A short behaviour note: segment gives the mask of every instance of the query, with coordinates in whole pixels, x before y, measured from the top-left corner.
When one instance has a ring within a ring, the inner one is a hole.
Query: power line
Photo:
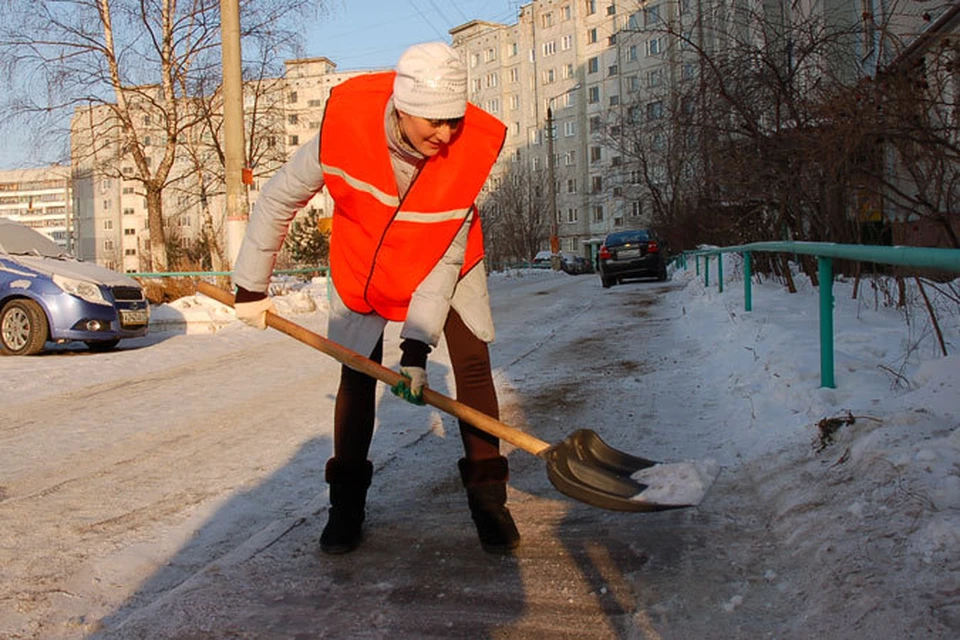
[[[445,39],[446,35],[439,30],[428,18],[412,0],[408,0],[409,3],[420,16],[423,20],[441,39]]]

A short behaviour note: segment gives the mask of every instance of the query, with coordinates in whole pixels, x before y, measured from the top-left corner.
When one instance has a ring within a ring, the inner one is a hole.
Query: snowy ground
[[[553,443],[580,427],[592,428],[617,449],[665,461],[714,459],[723,469],[699,508],[650,514],[607,512],[570,502],[550,488],[539,459],[506,446],[512,467],[511,504],[525,541],[514,558],[495,560],[479,551],[455,476],[459,445],[452,419],[383,394],[372,456],[377,470],[364,547],[344,559],[329,559],[314,553],[327,506],[321,466],[331,450],[330,426],[338,365],[278,332],[247,329],[210,300],[195,296],[155,309],[152,335],[105,355],[69,345],[35,358],[0,359],[4,388],[0,424],[0,638],[267,637],[956,638],[960,631],[960,356],[941,357],[928,319],[885,306],[886,290],[863,282],[858,300],[851,299],[852,282],[836,283],[836,389],[820,388],[817,292],[801,278],[795,296],[772,283],[753,286],[753,312],[743,312],[742,284],[730,263],[723,294],[682,270],[667,283],[632,282],[603,291],[597,278],[531,270],[490,276],[498,338],[492,350],[504,421]],[[325,323],[325,282],[277,289],[281,314],[321,333]],[[957,300],[943,304],[942,329],[951,355],[960,347]],[[431,382],[440,392],[451,393],[443,346],[431,358]],[[394,366],[398,357],[396,329],[388,330],[385,363]]]

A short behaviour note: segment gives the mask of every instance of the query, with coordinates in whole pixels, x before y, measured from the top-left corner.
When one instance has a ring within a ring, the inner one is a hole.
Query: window
[[[595,146],[590,148],[590,161],[592,164],[600,161],[602,157],[601,147]]]
[[[480,60],[480,56],[479,53],[473,53],[470,57],[470,64],[471,68],[474,68],[479,65]]]
[[[602,128],[602,121],[600,116],[592,116],[589,121],[589,129],[590,133],[597,133],[601,132]]]
[[[662,53],[661,42],[660,38],[653,38],[647,42],[647,56],[653,56],[658,55]]]
[[[104,200],[103,203],[103,209],[106,210],[110,210],[112,207],[112,201],[110,200]]]
[[[146,147],[151,146],[152,142],[152,140],[150,136],[144,136],[143,139],[143,146]]]
[[[292,135],[288,137],[288,145],[291,146],[298,146],[299,144],[299,137],[296,135]]]
[[[538,156],[533,156],[531,159],[531,167],[533,171],[535,171],[539,170],[540,166],[540,157]]]
[[[576,135],[576,121],[569,121],[564,123],[564,137],[572,137]]]
[[[598,41],[597,30],[596,28],[593,28],[587,31],[587,42],[590,44],[596,43]]]
[[[595,86],[588,89],[588,103],[593,104],[597,104],[600,100],[600,91],[599,87]]]
[[[569,150],[564,153],[564,166],[574,166],[576,161],[576,150]]]
[[[288,93],[287,98],[287,102],[290,103],[296,103],[298,99],[298,95],[296,91],[292,91]]]
[[[323,102],[322,100],[318,99],[312,99],[307,102],[308,107],[314,108],[318,108],[322,106]]]
[[[631,45],[628,50],[628,56],[627,54],[628,61],[634,62],[638,60],[637,47],[636,45]]]
[[[514,67],[509,70],[509,78],[511,83],[515,83],[519,82],[520,76],[519,67]]]
[[[570,20],[572,17],[572,9],[571,5],[564,5],[561,9],[561,19],[564,21]]]
[[[136,230],[133,228],[125,228],[124,231],[124,235],[127,236],[132,236],[136,235]]]
[[[114,248],[114,242],[111,240],[104,240],[103,245],[103,250],[106,251],[112,251]]]
[[[608,6],[606,10],[606,14],[609,16],[611,15],[615,15],[616,11],[616,5],[612,4]]]
[[[561,68],[563,78],[566,79],[572,78],[574,75],[574,67],[573,63],[569,63]]]
[[[510,109],[515,110],[519,109],[521,105],[520,98],[519,94],[512,94],[510,97]]]
[[[681,78],[686,81],[691,80],[695,77],[695,64],[688,62],[682,65],[681,70]]]
[[[122,213],[124,214],[122,215],[134,215],[135,211],[133,208],[124,208]]]
[[[134,194],[135,190],[133,186],[127,186],[122,188],[122,194],[127,195]]]
[[[609,105],[612,106],[618,106],[619,104],[619,95],[611,95],[609,98]]]
[[[640,80],[638,76],[634,75],[629,77],[627,81],[627,91],[631,93],[634,92],[639,91],[640,87]]]
[[[631,211],[631,216],[635,217],[639,217],[642,213],[642,205],[640,201],[633,201]]]
[[[596,13],[596,0],[586,0],[586,11],[588,15],[592,15]]]
[[[294,125],[298,124],[298,114],[293,113],[295,114],[289,114],[288,117],[288,123],[292,125]]]
[[[146,126],[150,126],[151,124],[151,116],[149,115],[144,115],[142,118],[142,124]]]
[[[554,20],[552,12],[548,12],[541,15],[541,22],[543,28],[548,28],[553,26]]]
[[[489,73],[485,78],[485,86],[489,88],[498,87],[498,73]]]
[[[599,68],[599,61],[598,57],[593,57],[588,59],[588,73],[597,73]]]
[[[544,71],[543,74],[543,84],[549,84],[555,82],[556,78],[556,70],[551,68]]]
[[[535,145],[539,145],[541,142],[541,130],[532,128],[529,133],[530,144]]]
[[[577,183],[575,179],[567,179],[567,193],[574,194],[577,192]]]
[[[519,49],[519,44],[515,42],[508,45],[509,57],[514,57],[518,55]]]
[[[106,230],[112,230],[113,228],[113,221],[111,220],[104,220],[103,223],[103,229]]]
[[[661,21],[660,16],[660,9],[659,5],[655,5],[644,8],[644,25],[648,27],[658,24]]]
[[[618,74],[618,67],[617,65],[613,65],[609,67],[608,68],[608,76],[614,76]]]
[[[617,34],[613,34],[608,37],[608,46],[612,46],[616,45],[617,41]]]
[[[656,101],[646,105],[646,115],[648,121],[657,120],[663,118],[663,103],[660,101]]]
[[[602,192],[602,176],[592,176],[591,181],[591,193],[598,194]]]
[[[124,250],[124,255],[129,256],[135,256],[137,252],[135,248],[128,248]]]
[[[543,56],[546,57],[556,54],[556,41],[551,41],[543,44],[542,47]]]
[[[602,222],[604,218],[604,209],[603,205],[595,205],[593,208],[593,222]]]
[[[479,92],[482,88],[482,80],[479,78],[474,78],[472,82],[472,90],[475,92]]]
[[[576,223],[579,219],[579,215],[578,208],[568,208],[567,213],[567,223]]]
[[[648,72],[647,79],[648,87],[658,87],[662,85],[663,73],[662,69],[656,69]]]
[[[621,156],[616,156],[612,158],[611,163],[613,167],[618,167],[622,164],[622,160]],[[615,193],[618,189],[620,188],[615,188]]]
[[[561,38],[561,50],[566,51],[572,48],[573,39],[572,41],[573,36],[568,34]]]
[[[622,191],[622,187],[618,186],[614,186],[616,187],[613,187],[612,192],[614,197],[622,197],[623,193]]]
[[[496,114],[500,112],[500,102],[499,98],[493,98],[487,102],[487,111],[492,114]]]

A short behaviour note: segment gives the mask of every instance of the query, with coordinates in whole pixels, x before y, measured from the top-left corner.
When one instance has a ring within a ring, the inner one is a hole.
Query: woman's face
[[[411,115],[397,110],[401,131],[407,142],[422,155],[428,158],[437,154],[455,137],[464,118],[433,120]]]

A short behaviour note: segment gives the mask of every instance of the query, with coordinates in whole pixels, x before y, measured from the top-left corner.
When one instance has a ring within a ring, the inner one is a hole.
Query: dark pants
[[[444,328],[444,334],[455,378],[457,400],[494,418],[499,418],[499,407],[493,382],[487,345],[472,334],[455,310],[450,309]],[[376,380],[343,365],[335,406],[334,427],[334,455],[341,460],[359,462],[367,459],[374,429]],[[499,439],[460,420],[459,425],[466,458],[472,461],[484,460],[499,456]],[[370,358],[382,364],[383,340],[382,334]]]

